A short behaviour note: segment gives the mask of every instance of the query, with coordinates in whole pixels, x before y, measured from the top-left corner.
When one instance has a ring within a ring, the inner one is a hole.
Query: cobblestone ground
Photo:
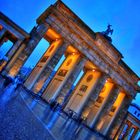
[[[10,88],[10,90],[1,90],[0,95],[0,140],[54,140],[52,139],[59,140],[105,140],[101,136],[96,133],[94,133],[82,125],[79,126],[76,122],[71,119],[67,119],[67,116],[62,112],[58,111],[54,111],[50,109],[50,106],[41,99],[34,96],[29,93],[23,88],[19,89],[15,91],[16,90]]]
[[[7,100],[3,97],[7,97],[5,95],[10,96],[6,94],[8,93],[0,93],[0,140],[54,140],[53,136],[51,135],[47,129],[45,129],[40,120],[38,120],[25,104],[25,103],[21,97],[21,96],[14,92],[12,92],[13,95]]]

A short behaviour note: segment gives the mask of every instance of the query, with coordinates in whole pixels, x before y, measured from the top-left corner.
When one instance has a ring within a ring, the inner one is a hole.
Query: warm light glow
[[[18,72],[14,69],[12,69],[11,71],[10,69],[9,75],[14,77],[17,73]]]
[[[125,93],[121,92],[120,92],[114,104],[113,105],[113,106],[117,106],[116,107],[120,105],[122,102],[125,96]]]
[[[36,84],[36,85],[34,89],[35,93],[39,92],[42,87],[42,84],[45,82],[42,80],[40,81]]]
[[[89,70],[95,71],[99,69],[92,63],[93,62],[87,61],[85,65],[86,70],[87,69],[91,69]]]
[[[74,55],[78,53],[78,50],[76,49],[72,46],[68,46],[67,50],[65,51],[68,53]]]
[[[46,33],[46,37],[47,35],[49,39],[50,38],[52,40],[56,40],[61,39],[61,36],[53,30],[52,29],[48,29]]]
[[[104,97],[104,98],[108,96],[108,95],[112,90],[114,86],[114,84],[110,82],[106,82],[103,89],[102,90],[99,96]]]
[[[3,69],[7,62],[5,60],[0,66],[0,71]]]

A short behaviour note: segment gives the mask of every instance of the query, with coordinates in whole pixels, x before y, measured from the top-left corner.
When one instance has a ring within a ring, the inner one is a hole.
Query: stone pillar
[[[72,72],[71,76],[67,79],[66,83],[61,90],[58,97],[57,98],[57,102],[63,106],[67,103],[66,102],[70,95],[68,97],[68,93],[76,79],[77,79],[78,76],[81,71],[82,70],[83,70],[85,63],[87,60],[84,58],[82,58],[78,60],[80,62],[77,62],[77,66],[76,64],[75,68]]]
[[[117,132],[114,138],[116,140],[118,140],[119,138],[119,140],[122,139],[123,139],[127,136],[130,129],[132,125],[133,124],[129,121],[127,119],[125,123],[124,121],[121,127],[120,126],[118,133]]]
[[[65,41],[61,47],[58,47],[58,49],[52,58],[49,62],[47,66],[45,67],[37,81],[33,88],[32,87],[33,92],[41,94],[43,93],[47,86],[46,84],[46,80],[50,78],[50,76],[52,73],[55,67],[65,52],[67,47],[68,47],[69,44],[66,42]]]
[[[138,127],[134,125],[130,122],[128,123],[128,127],[126,131],[126,132],[122,138],[122,139],[126,140],[130,139],[128,140],[135,140],[136,139],[136,135],[138,131]],[[116,140],[117,140],[117,139],[116,138]]]
[[[42,24],[37,27],[34,27],[32,30],[30,34],[30,39],[25,46],[25,49],[22,49],[24,50],[20,52],[15,62],[13,66],[14,67],[15,67],[14,65],[16,65],[17,68],[18,66],[17,72],[16,70],[16,74],[24,64],[37,45],[42,38],[48,29],[50,27],[45,24]]]
[[[57,96],[58,98],[59,93],[62,88],[66,83],[67,79],[70,78],[71,74],[75,68],[77,64],[78,63],[80,58],[81,58],[79,53],[77,52],[73,53],[72,53],[65,55],[67,56],[66,59],[61,66],[48,86],[44,92],[42,96],[45,100],[49,102],[55,100],[56,100]],[[77,51],[73,48],[71,49],[70,50],[72,50]],[[67,50],[69,50],[69,48],[72,48],[70,47],[69,46]]]
[[[8,58],[9,61],[16,52],[22,41],[23,40],[17,40],[13,45],[6,55]]]
[[[139,128],[138,127],[134,134],[132,138],[133,138],[133,140],[139,139],[137,138],[140,132]]]
[[[108,79],[105,84],[97,99],[93,105],[93,106],[87,118],[88,122],[89,120],[89,125],[91,128],[95,128],[95,130],[98,123],[99,123],[101,119],[110,108],[111,106],[114,102],[117,97],[118,93],[118,91],[119,89],[115,87],[115,84],[109,79]],[[90,121],[89,119],[90,117]]]
[[[85,118],[87,118],[87,117],[89,113],[92,109],[92,107],[93,107],[95,102],[97,99],[99,95],[99,94],[104,86],[105,83],[108,78],[108,75],[107,75],[103,73],[102,74],[102,75],[99,80],[95,89],[92,93],[89,99],[84,107],[82,112],[82,116]],[[86,124],[89,124],[90,123],[90,119],[88,118],[86,122]]]
[[[102,119],[100,123],[97,128],[99,132],[106,136],[108,136],[112,138],[114,137],[117,131],[117,130],[121,124],[123,119],[127,112],[128,106],[130,103],[130,102],[127,97],[125,93],[124,92],[120,92],[115,102],[110,110]]]
[[[116,134],[114,138],[114,140],[118,140],[119,138],[119,140],[123,139],[129,126],[126,121],[121,125],[121,126]]]
[[[49,62],[55,54],[58,49],[58,46],[59,48],[61,44],[62,46],[62,40],[58,39],[60,40],[53,41],[49,48],[47,50],[42,57],[31,73],[27,79],[24,85],[29,89],[31,89],[34,85],[38,79],[45,68],[48,64]]]
[[[116,112],[114,113],[116,113],[112,120],[112,124],[110,125],[110,129],[108,130],[107,135],[111,138],[113,138],[117,132],[121,125],[121,122],[122,124],[127,115],[127,111],[130,104],[132,100],[132,97],[125,95],[124,99],[123,99],[121,104],[120,104],[119,108],[117,108]],[[120,100],[118,100],[118,102],[122,101]],[[115,104],[114,102],[114,104],[113,107]],[[119,99],[119,95],[118,98]]]
[[[123,138],[125,140],[126,140],[130,139],[131,140],[131,137],[132,137],[131,134],[132,129],[134,129],[133,126],[133,125],[130,121],[130,123]]]
[[[13,64],[16,62],[16,61],[20,53],[22,52],[26,45],[23,43],[18,49],[14,55],[8,63],[5,68],[5,70],[9,75],[13,76],[17,75],[19,68],[17,67],[18,66]]]
[[[73,94],[65,108],[65,110],[70,109],[77,113],[77,115],[81,115],[81,113],[84,107],[92,93],[94,93],[94,91],[101,76],[101,72],[96,69],[92,68],[94,69],[86,69],[85,73],[82,78],[78,84],[76,88],[72,94]]]
[[[123,139],[127,136],[128,136],[129,132],[131,128],[132,124],[131,122],[127,120],[126,123],[128,127],[127,128],[122,136],[122,140]],[[121,133],[122,133],[122,132],[121,131]]]
[[[6,55],[8,59],[9,60],[4,62],[3,61],[4,65],[2,65],[1,70],[2,70],[2,74],[7,74],[7,71],[6,73],[5,68],[7,64],[10,60],[14,54],[15,52],[16,54],[16,51],[20,45],[22,41],[21,40],[17,40],[19,41],[15,41],[17,42],[13,44],[12,48],[8,51]]]

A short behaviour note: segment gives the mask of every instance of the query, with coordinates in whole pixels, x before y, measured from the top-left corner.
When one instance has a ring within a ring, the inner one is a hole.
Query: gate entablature
[[[21,40],[25,40],[23,39],[28,38],[30,37],[29,33],[28,33],[23,29],[16,24],[1,12],[0,13],[0,27],[1,25],[2,29],[6,29],[6,31],[8,31],[17,38]]]
[[[123,68],[119,63],[122,59],[123,57],[121,53],[102,35],[100,33],[96,33],[89,28],[85,23],[68,8],[65,4],[60,1],[58,1],[53,5],[52,5],[37,19],[37,23],[39,24],[43,23],[47,24],[57,32],[71,44],[76,48],[83,54],[91,61],[102,71],[103,71],[111,77],[117,84],[121,86],[123,85],[124,90],[132,96],[135,96],[135,93],[140,90],[139,86],[136,83],[138,82],[139,78],[134,72],[129,73],[128,70]]]

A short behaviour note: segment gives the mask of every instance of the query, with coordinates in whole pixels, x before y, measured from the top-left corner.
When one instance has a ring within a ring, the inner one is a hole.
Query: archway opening
[[[29,68],[33,69],[43,55],[45,53],[49,46],[49,42],[46,41],[46,39],[42,38],[38,45],[37,46],[34,50],[33,52],[29,57],[23,66],[23,67],[28,68]]]

